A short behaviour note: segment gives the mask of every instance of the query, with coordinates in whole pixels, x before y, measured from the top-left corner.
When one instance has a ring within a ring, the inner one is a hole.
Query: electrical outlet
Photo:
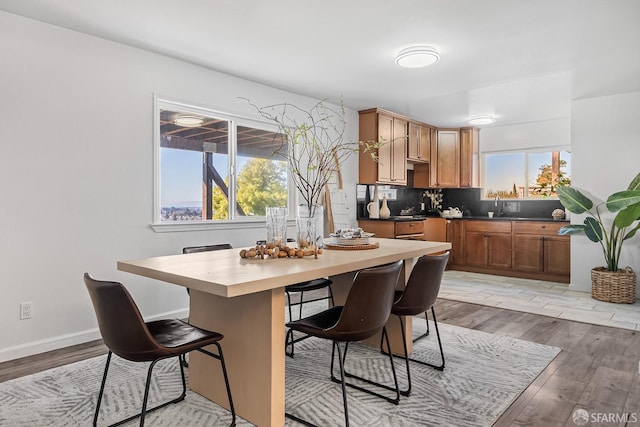
[[[20,303],[20,320],[31,319],[33,316],[33,303],[31,302]]]

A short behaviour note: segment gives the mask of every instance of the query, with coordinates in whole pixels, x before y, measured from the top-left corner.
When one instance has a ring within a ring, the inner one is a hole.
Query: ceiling
[[[636,0],[308,0],[134,0],[0,0],[1,10],[159,53],[291,92],[336,102],[342,97],[346,106],[357,110],[375,107],[383,108],[442,127],[464,126],[469,116],[492,113],[498,117],[497,126],[569,117],[571,100],[640,90],[640,1]],[[427,44],[437,48],[442,56],[439,62],[425,69],[401,69],[394,64],[394,57],[399,51],[414,44]]]

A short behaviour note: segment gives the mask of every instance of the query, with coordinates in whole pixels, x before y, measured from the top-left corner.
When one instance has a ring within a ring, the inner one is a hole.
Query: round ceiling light
[[[438,51],[434,47],[428,46],[414,46],[403,50],[398,54],[395,61],[396,65],[407,68],[420,68],[429,66],[439,61],[440,57]]]
[[[475,116],[470,118],[468,121],[469,124],[474,125],[485,125],[492,124],[496,122],[496,120],[495,116],[491,115],[478,115],[480,116]]]
[[[183,127],[197,127],[202,126],[204,119],[198,116],[187,114],[180,114],[174,117],[174,124]]]

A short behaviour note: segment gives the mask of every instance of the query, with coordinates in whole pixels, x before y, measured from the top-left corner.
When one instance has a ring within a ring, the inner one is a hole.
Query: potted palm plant
[[[602,249],[606,265],[592,269],[592,297],[598,300],[619,303],[634,303],[636,298],[636,276],[634,271],[628,267],[623,269],[618,265],[624,242],[632,238],[640,228],[640,172],[632,181],[626,190],[613,193],[608,197],[606,201],[595,204],[591,199],[578,189],[567,186],[561,186],[557,188],[557,194],[562,205],[570,212],[574,214],[587,214],[583,224],[573,224],[560,228],[559,235],[583,233],[592,241],[599,244]],[[615,214],[612,220],[610,214]]]

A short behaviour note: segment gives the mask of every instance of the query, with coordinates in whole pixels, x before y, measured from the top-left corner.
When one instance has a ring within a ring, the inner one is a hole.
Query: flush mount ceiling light
[[[396,65],[407,68],[420,68],[429,66],[439,61],[440,56],[436,48],[429,46],[412,46],[414,47],[407,48],[401,51],[397,56],[395,61]]]
[[[468,121],[469,124],[474,125],[483,125],[492,124],[496,122],[496,120],[495,116],[491,115],[478,115],[480,116],[475,116],[470,118]]]
[[[197,127],[202,126],[204,119],[198,116],[187,114],[180,114],[174,117],[174,124],[183,127]]]

